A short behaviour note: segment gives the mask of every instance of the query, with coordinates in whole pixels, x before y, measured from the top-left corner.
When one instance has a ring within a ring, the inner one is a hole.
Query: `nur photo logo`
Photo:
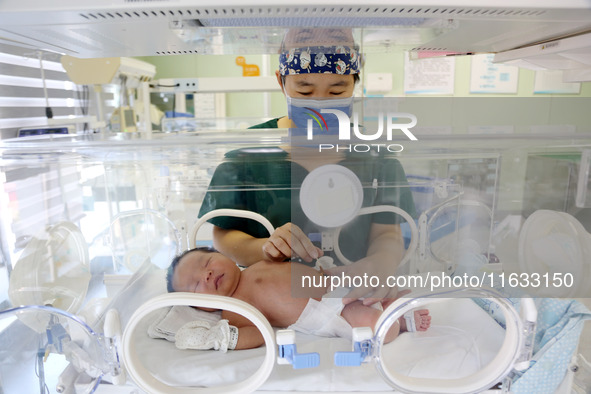
[[[384,116],[383,112],[378,113],[378,123],[376,132],[361,131],[359,124],[359,116],[357,112],[353,112],[353,119],[350,118],[348,114],[340,110],[334,109],[320,109],[320,111],[307,107],[305,109],[310,112],[305,113],[311,118],[307,120],[307,140],[314,140],[314,124],[318,125],[319,134],[334,134],[334,130],[329,130],[328,124],[323,114],[331,115],[336,117],[338,121],[338,138],[339,142],[350,142],[353,136],[356,140],[367,141],[372,141],[383,140],[385,135],[386,141],[392,141],[394,135],[400,131],[411,141],[417,141],[416,136],[409,130],[417,124],[417,118],[413,114],[405,113],[389,112]],[[380,144],[376,143],[368,144],[350,144],[346,145],[319,143],[319,151],[328,150],[366,152],[376,147],[378,151],[382,148],[392,152],[399,152],[403,150],[402,144]],[[405,122],[401,121],[409,120]]]

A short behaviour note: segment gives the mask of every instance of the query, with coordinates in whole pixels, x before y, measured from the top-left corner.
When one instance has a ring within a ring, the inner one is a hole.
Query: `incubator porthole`
[[[589,276],[589,269],[584,262],[588,262],[591,255],[591,236],[580,223],[571,214],[547,210],[538,210],[528,217],[524,223],[519,236],[518,260],[520,272],[531,275],[539,274],[544,279],[544,274],[553,273],[560,273],[560,277],[566,280],[562,286],[530,286],[525,290],[530,294],[540,296],[565,297],[571,297],[577,294],[583,285],[583,280]],[[553,280],[558,276],[554,275]]]
[[[354,172],[343,166],[330,164],[319,167],[309,173],[303,181],[300,192],[300,201],[302,209],[308,218],[319,226],[330,228],[342,226],[352,220],[357,214],[362,205],[363,199],[363,189],[360,181]]]
[[[401,298],[389,306],[382,314],[376,325],[374,340],[376,369],[383,379],[398,392],[421,393],[465,393],[482,392],[491,388],[505,376],[514,366],[520,355],[523,343],[524,331],[520,316],[511,303],[501,298],[494,292],[472,289],[465,289],[457,291],[443,291],[438,294],[423,294],[413,298]],[[432,325],[424,336],[420,332],[410,333],[401,333],[393,342],[385,343],[386,334],[397,321],[408,312],[427,307],[432,317]],[[493,316],[477,303],[479,299],[487,300],[497,306],[505,319],[506,330],[495,322]],[[531,313],[531,304],[527,304],[527,310]],[[462,311],[457,315],[454,311]]]
[[[13,305],[49,305],[73,313],[78,312],[85,299],[91,278],[88,251],[84,237],[78,227],[69,222],[60,222],[43,230],[35,235],[27,244],[11,275],[9,285],[8,294]]]
[[[270,374],[276,361],[276,350],[273,329],[261,313],[249,304],[237,299],[210,295],[178,292],[165,294],[153,298],[138,307],[129,320],[122,337],[122,359],[131,378],[144,390],[151,393],[197,392],[212,393],[223,392],[234,393],[254,391],[266,381]],[[162,340],[167,329],[173,324],[179,325],[179,315],[190,324],[193,319],[206,320],[212,325],[220,321],[221,315],[216,312],[205,312],[199,308],[231,311],[240,315],[252,322],[259,329],[266,345],[255,349],[236,351],[206,351],[194,349],[179,349],[171,342]],[[171,361],[163,364],[163,359]]]

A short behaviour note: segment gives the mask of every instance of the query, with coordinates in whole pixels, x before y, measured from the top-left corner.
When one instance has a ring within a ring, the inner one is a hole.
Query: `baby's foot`
[[[426,331],[430,326],[431,321],[431,317],[428,309],[420,309],[412,312],[414,319],[414,327],[408,327],[405,316],[399,319],[400,323],[401,332],[408,331]]]

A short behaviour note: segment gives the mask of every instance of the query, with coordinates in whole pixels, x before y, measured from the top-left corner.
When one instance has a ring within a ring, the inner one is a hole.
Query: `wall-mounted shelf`
[[[497,62],[535,70],[563,70],[563,82],[572,82],[591,81],[591,33],[587,33],[575,36],[559,39],[530,46],[499,53],[495,55],[494,62]]]

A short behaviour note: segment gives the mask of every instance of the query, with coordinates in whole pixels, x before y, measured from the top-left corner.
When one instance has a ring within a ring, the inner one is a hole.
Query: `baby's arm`
[[[264,345],[265,341],[263,336],[259,330],[250,320],[239,314],[227,311],[222,311],[222,318],[227,319],[229,324],[238,328],[238,340],[235,349],[238,350],[255,348]]]

